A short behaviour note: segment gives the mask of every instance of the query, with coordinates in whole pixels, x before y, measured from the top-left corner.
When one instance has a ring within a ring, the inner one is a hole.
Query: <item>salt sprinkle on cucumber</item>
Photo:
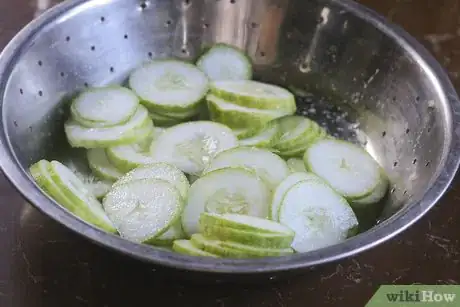
[[[209,121],[197,121],[177,125],[166,130],[151,146],[150,151],[152,158],[157,161],[173,164],[187,174],[200,175],[214,157],[222,151],[238,146],[238,141],[231,129],[223,125]]]
[[[116,186],[124,184],[128,182],[143,179],[158,179],[166,181],[170,183],[176,187],[184,200],[187,198],[190,185],[187,178],[183,172],[173,165],[166,163],[161,162],[157,162],[149,165],[138,167],[132,170],[123,176],[113,184]]]
[[[170,183],[162,180],[154,179],[139,179],[115,186],[105,197],[103,201],[103,205],[106,212],[117,228],[121,236],[129,240],[140,243],[150,243],[167,231],[180,217],[183,206],[183,200],[178,190]]]

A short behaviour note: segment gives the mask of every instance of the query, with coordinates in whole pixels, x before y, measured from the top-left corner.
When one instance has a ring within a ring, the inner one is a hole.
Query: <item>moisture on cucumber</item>
[[[251,258],[287,256],[297,252],[308,252],[339,243],[356,234],[359,223],[355,213],[364,208],[376,209],[387,193],[390,180],[380,165],[363,147],[333,137],[315,121],[300,114],[293,93],[282,86],[265,82],[271,76],[253,77],[252,61],[244,51],[221,42],[207,48],[194,64],[178,59],[154,59],[135,68],[128,77],[127,86],[112,84],[86,89],[77,95],[69,105],[69,116],[62,129],[74,155],[82,151],[88,167],[83,170],[43,158],[29,167],[32,178],[45,194],[77,217],[103,230],[139,244],[144,244],[190,256],[213,258]]]
[[[167,181],[156,179],[138,179],[115,186],[105,197],[103,201],[103,206],[109,217],[117,228],[121,236],[135,242],[144,243],[150,243],[167,231],[180,217],[183,206],[183,200],[179,192],[176,187]]]
[[[166,130],[156,141],[152,143],[150,150],[151,157],[157,161],[165,162],[175,165],[185,173],[193,175],[200,175],[210,162],[219,152],[238,146],[238,141],[231,129],[223,125],[209,121],[197,121],[177,125]]]

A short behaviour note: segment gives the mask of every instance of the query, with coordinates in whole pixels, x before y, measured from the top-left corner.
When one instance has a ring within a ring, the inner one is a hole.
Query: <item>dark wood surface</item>
[[[0,175],[0,307],[66,307],[81,306],[102,307],[151,305],[156,306],[242,307],[251,306],[283,307],[324,306],[363,306],[381,284],[411,284],[415,283],[438,284],[459,284],[460,277],[460,180],[456,180],[451,188],[434,209],[407,231],[392,240],[356,257],[326,266],[298,278],[273,284],[253,285],[226,285],[206,286],[164,279],[151,267],[110,252],[84,240],[49,219],[24,202],[6,180]],[[402,26],[426,45],[446,68],[456,85],[460,86],[460,0],[364,0],[363,3],[377,10]],[[33,17],[39,2],[44,7],[52,5],[52,1],[28,0],[4,1],[0,2],[0,46],[4,46],[16,32]]]

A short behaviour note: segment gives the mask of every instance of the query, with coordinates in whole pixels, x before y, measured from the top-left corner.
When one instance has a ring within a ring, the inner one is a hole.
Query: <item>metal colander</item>
[[[269,273],[292,270],[335,260],[357,253],[384,241],[408,227],[433,206],[449,186],[459,164],[459,135],[460,104],[454,89],[443,70],[423,48],[402,30],[388,23],[373,12],[351,1],[345,0],[160,0],[153,1],[123,0],[66,1],[42,15],[18,34],[2,53],[0,60],[0,88],[2,123],[0,161],[3,171],[20,192],[35,206],[67,227],[100,244],[137,258],[166,266],[202,272],[239,273]],[[298,96],[299,113],[317,120],[333,134],[362,144],[386,170],[391,180],[391,190],[372,228],[340,244],[309,253],[280,258],[249,260],[218,260],[193,258],[130,242],[96,229],[76,218],[44,195],[27,174],[28,165],[42,158],[74,159],[78,151],[69,151],[63,132],[63,123],[67,116],[64,101],[85,87],[122,82],[133,68],[150,59],[173,56],[181,58],[194,59],[204,47],[214,42],[224,42],[243,48],[253,59],[256,79],[288,87]]]

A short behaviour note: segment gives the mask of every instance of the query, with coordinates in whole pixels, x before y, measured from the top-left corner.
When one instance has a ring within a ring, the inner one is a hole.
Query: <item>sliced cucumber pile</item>
[[[252,79],[254,74],[250,58],[237,48],[219,43],[207,49],[194,64],[175,59],[153,60],[134,69],[127,80],[128,87],[113,85],[83,90],[70,104],[70,115],[63,127],[69,145],[83,151],[88,165],[87,170],[66,166],[57,161],[40,160],[29,167],[32,178],[46,194],[77,217],[96,227],[134,242],[149,245],[190,256],[217,258],[252,258],[286,256],[296,252],[306,252],[342,242],[356,233],[358,224],[354,210],[376,206],[388,192],[389,179],[377,162],[361,147],[332,137],[315,121],[297,114],[295,96],[286,88]]]
[[[263,148],[272,148],[278,141],[281,135],[281,131],[279,123],[276,121],[271,121],[263,128],[257,132],[253,135],[248,137],[242,138],[238,141],[241,146],[251,146]]]
[[[148,110],[144,107],[139,105],[133,116],[125,123],[109,127],[100,127],[91,128],[82,125],[72,118],[65,123],[65,132],[69,142],[72,147],[89,148],[104,148],[112,146],[130,144],[135,143],[145,138],[152,132],[153,124],[148,115]]]
[[[210,116],[212,120],[226,125],[240,133],[246,131],[261,130],[273,120],[294,114],[297,108],[294,96],[288,91],[283,88],[273,85],[251,80],[232,80],[230,81],[216,81],[212,83],[210,93],[206,97]],[[244,135],[239,137],[245,137]]]
[[[208,77],[211,80],[243,80],[252,78],[252,64],[250,58],[242,51],[232,46],[220,43],[213,46],[204,53],[198,60],[196,64]]]
[[[48,194],[54,200],[78,217],[87,222],[110,233],[116,233],[116,229],[113,224],[104,211],[101,204],[92,193],[85,185],[69,168],[57,161],[41,160],[30,167],[30,172],[38,186]]]
[[[320,139],[322,139],[328,136],[327,132],[315,122],[305,117],[293,115],[295,116],[288,116],[278,119],[281,131],[281,135],[278,141],[274,146],[274,149],[282,156],[286,158],[297,157],[302,158],[305,151],[311,144]]]
[[[339,140],[325,139],[315,143],[307,149],[304,155],[304,159],[307,169],[319,176],[325,181],[335,190],[346,198],[352,206],[364,206],[376,203],[386,194],[388,186],[388,179],[378,163],[373,159],[371,155],[362,148],[352,143]]]
[[[263,218],[239,214],[224,214],[208,213],[206,212],[201,214],[199,222],[200,233],[194,233],[188,241],[179,240],[178,244],[186,244],[197,254],[196,249],[206,253],[207,256],[227,258],[248,258],[269,257],[284,256],[293,254],[293,250],[291,247],[295,234],[291,229],[278,223]],[[193,253],[185,251],[184,253]]]

